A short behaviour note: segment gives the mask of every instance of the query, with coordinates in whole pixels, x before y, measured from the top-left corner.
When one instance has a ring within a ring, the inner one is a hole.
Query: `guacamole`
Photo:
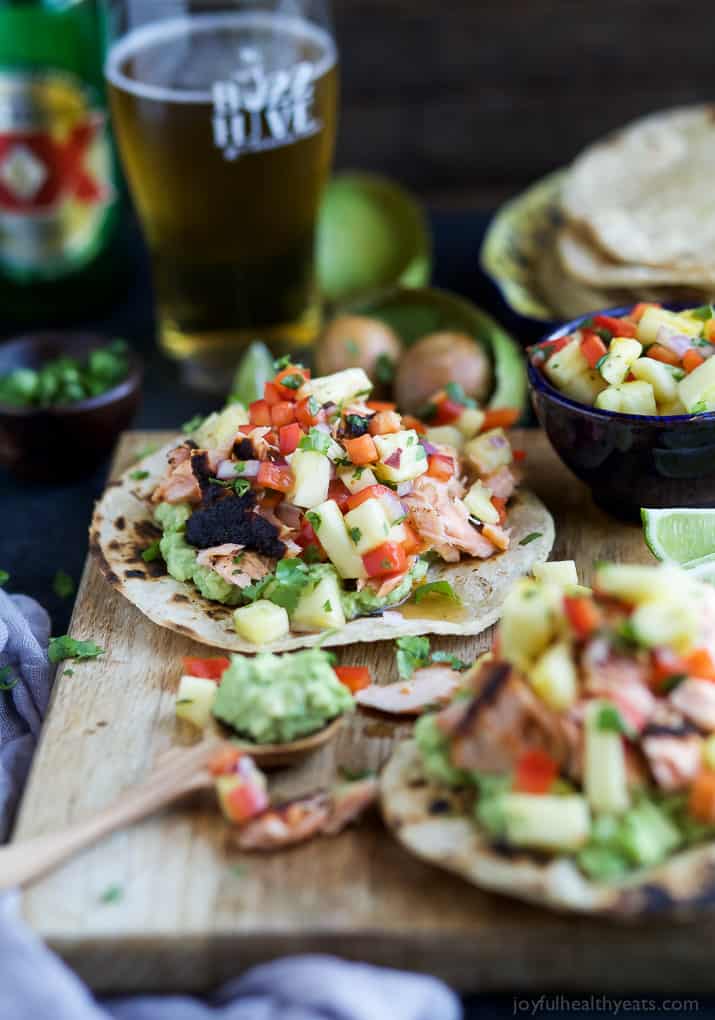
[[[358,592],[342,592],[342,598],[343,609],[347,620],[372,614],[396,605],[408,598],[412,591],[413,587],[423,579],[428,569],[428,563],[422,560],[417,560],[410,571],[406,574],[400,585],[384,598],[379,598],[374,590],[370,588],[364,588]]]
[[[253,657],[234,655],[229,668],[223,673],[213,706],[213,714],[240,734],[258,743],[284,743],[315,732],[332,719],[353,708],[354,703],[350,692],[338,679],[331,665],[331,656],[323,650],[313,648],[282,657],[269,653],[260,653]]]

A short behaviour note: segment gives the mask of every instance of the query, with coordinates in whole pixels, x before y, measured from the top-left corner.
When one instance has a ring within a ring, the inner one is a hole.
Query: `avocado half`
[[[489,407],[518,407],[525,410],[527,398],[527,385],[524,355],[516,341],[489,315],[467,300],[440,289],[425,287],[417,288],[397,287],[378,294],[354,301],[340,311],[373,317],[386,323],[400,336],[407,348],[426,334],[441,331],[455,331],[471,335],[489,354],[494,365],[495,385],[489,400]]]

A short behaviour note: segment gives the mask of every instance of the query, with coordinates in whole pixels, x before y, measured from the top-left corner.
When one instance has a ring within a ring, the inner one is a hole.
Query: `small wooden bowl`
[[[41,481],[70,479],[90,474],[111,450],[119,433],[128,427],[139,404],[143,374],[142,362],[137,354],[128,350],[129,369],[127,377],[116,386],[97,396],[75,403],[44,408],[24,408],[0,403],[0,462],[21,477]],[[109,339],[99,333],[42,332],[19,337],[0,345],[0,376],[22,367],[36,369],[46,362],[63,355],[81,359],[93,350],[107,345]]]
[[[329,742],[335,737],[343,722],[343,715],[338,717],[316,732],[305,737],[283,744],[257,744],[249,742],[231,742],[233,746],[238,746],[249,754],[261,768],[273,768],[282,767],[294,764],[311,754]]]

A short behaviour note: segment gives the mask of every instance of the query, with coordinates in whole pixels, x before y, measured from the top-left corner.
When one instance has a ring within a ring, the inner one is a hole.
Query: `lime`
[[[274,359],[273,354],[261,340],[255,340],[249,345],[236,370],[233,381],[229,401],[242,403],[246,407],[254,401],[260,399],[263,395],[265,383],[273,378],[275,372],[273,367]]]
[[[715,509],[685,508],[671,508],[657,509],[641,508],[641,514],[646,544],[658,560],[678,563],[688,569],[715,573]]]

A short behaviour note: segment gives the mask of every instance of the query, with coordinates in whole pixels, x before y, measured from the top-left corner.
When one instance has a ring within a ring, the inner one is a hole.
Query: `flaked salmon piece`
[[[273,807],[245,824],[238,830],[236,839],[239,848],[243,850],[274,850],[298,844],[320,834],[335,835],[340,832],[376,800],[378,791],[377,779],[368,779],[339,785],[330,792],[319,791]]]
[[[660,788],[669,792],[688,788],[702,767],[702,740],[696,733],[678,735],[658,734],[644,737],[641,741],[641,746],[654,779]]]
[[[254,551],[244,551],[245,547],[239,544],[225,543],[221,545],[202,550],[197,554],[197,564],[207,566],[229,583],[241,588],[247,587],[252,581],[261,579],[274,570],[275,566],[275,560]]]
[[[420,715],[427,708],[448,703],[461,684],[463,674],[446,666],[434,665],[417,670],[411,678],[386,685],[372,684],[355,693],[355,700],[360,706],[392,714]]]
[[[489,558],[497,548],[470,523],[468,510],[461,499],[450,497],[448,486],[424,475],[416,480],[412,491],[402,501],[407,508],[409,520],[420,536],[447,562],[458,562],[461,552],[480,558]]]
[[[526,681],[508,663],[486,663],[480,675],[480,690],[468,703],[468,707],[452,733],[450,759],[456,767],[494,773],[510,771],[526,750],[543,749],[561,765],[569,759],[570,748],[558,715],[551,710],[535,695]]]
[[[497,525],[489,524],[484,524],[481,535],[499,549],[506,552],[510,545],[510,531]]]
[[[689,720],[703,731],[715,731],[715,686],[712,682],[698,679],[688,678],[683,681],[669,694],[669,702]]]
[[[481,479],[490,490],[494,496],[500,499],[507,500],[512,496],[516,485],[516,480],[511,470],[506,465],[502,467]]]
[[[176,466],[171,468],[167,477],[161,481],[152,494],[152,501],[157,503],[163,501],[175,504],[186,502],[197,504],[201,502],[202,496],[201,489],[192,469],[191,459],[191,450],[189,455],[180,461]]]
[[[169,452],[167,458],[170,468],[176,468],[181,464],[190,459],[192,448],[185,444],[181,444]]]

